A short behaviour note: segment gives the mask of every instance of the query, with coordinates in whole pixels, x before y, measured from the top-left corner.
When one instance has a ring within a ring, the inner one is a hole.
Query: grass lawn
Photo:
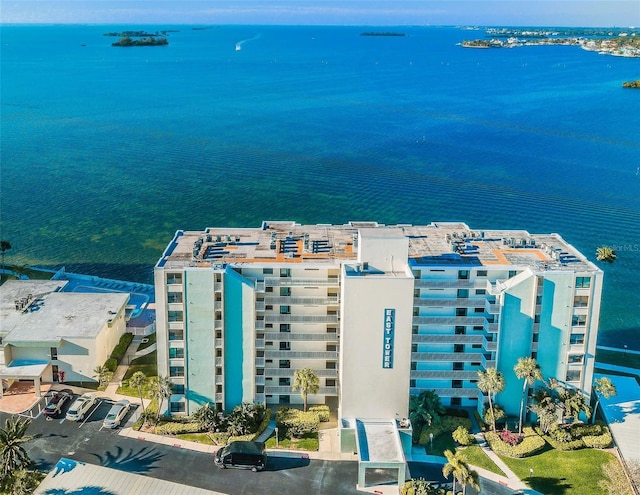
[[[175,437],[182,440],[195,442],[207,445],[220,445],[214,441],[208,433],[186,433],[184,434],[179,434]]]
[[[156,333],[154,332],[150,335],[143,337],[148,340],[146,343],[140,343],[137,349],[137,351],[139,351],[151,346],[152,345],[156,343]]]
[[[477,444],[476,444],[460,449],[468,463],[481,468],[485,469],[501,476],[505,476],[501,469],[487,456]]]
[[[527,483],[535,490],[546,495],[602,495],[602,491],[598,485],[598,481],[603,479],[602,465],[616,458],[611,454],[605,451],[590,449],[562,452],[551,449],[537,455],[522,459],[512,459],[503,456],[499,456],[519,478]],[[529,482],[530,469],[533,469],[533,475]]]
[[[319,447],[319,442],[317,434],[309,434],[299,439],[280,438],[277,448],[275,436],[272,436],[266,441],[265,446],[271,449],[279,448],[286,449],[296,449],[310,451],[318,451]]]

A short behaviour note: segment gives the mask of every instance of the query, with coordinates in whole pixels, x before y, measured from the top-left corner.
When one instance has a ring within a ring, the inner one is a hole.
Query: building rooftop
[[[387,232],[393,237],[392,229],[400,229],[409,240],[409,257],[411,265],[453,265],[530,267],[537,270],[557,270],[594,271],[599,269],[557,234],[532,234],[523,230],[473,230],[463,223],[451,222],[436,222],[422,226],[403,224],[388,226],[374,222],[352,222],[342,225],[301,225],[294,222],[265,221],[259,228],[208,228],[202,231],[178,231],[157,265],[164,268],[249,263],[279,263],[334,264],[338,262],[356,260],[358,252],[358,230],[363,229],[381,229],[377,238],[384,238]]]
[[[119,313],[123,313],[129,298],[128,293],[105,293],[101,294],[83,293],[67,293],[55,292],[54,285],[64,285],[64,281],[7,281],[0,289],[0,306],[2,310],[0,322],[1,333],[5,343],[24,342],[52,342],[64,338],[94,338],[105,324],[111,320]],[[31,291],[21,298],[15,298],[27,289]]]

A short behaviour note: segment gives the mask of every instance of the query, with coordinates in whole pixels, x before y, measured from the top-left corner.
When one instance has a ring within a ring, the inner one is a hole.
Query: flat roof
[[[253,228],[213,227],[198,231],[178,231],[170,243],[156,266],[165,268],[204,267],[227,264],[262,263],[299,263],[325,265],[357,260],[359,230],[363,236],[381,238],[396,238],[399,234],[409,239],[409,261],[413,266],[428,265],[459,265],[529,267],[540,270],[599,271],[597,267],[558,234],[532,234],[524,230],[476,230],[460,222],[434,222],[428,225],[416,226],[406,224],[386,225],[375,222],[352,222],[342,225],[302,225],[289,221],[264,221],[260,227]]]
[[[21,310],[17,309],[14,302],[12,310],[14,314],[10,315],[11,329],[3,339],[5,343],[28,343],[53,342],[63,338],[94,338],[107,323],[119,314],[123,314],[129,297],[128,293],[68,293],[52,292],[33,299],[26,309]],[[5,320],[1,319],[0,324],[4,328]]]
[[[30,302],[36,301],[44,296],[53,292],[62,290],[66,286],[68,282],[63,280],[7,280],[4,284],[0,285],[0,336],[4,337],[14,329],[17,325],[21,324],[24,320],[23,314],[16,309],[16,301],[26,300],[30,298]]]
[[[640,461],[640,426],[640,387],[635,378],[615,375],[594,374],[594,379],[606,376],[616,386],[616,395],[607,399],[603,397],[600,403],[613,437],[625,460],[629,461],[633,459]]]
[[[356,419],[356,434],[358,442],[358,451],[359,459],[363,462],[369,462],[379,464],[390,463],[388,464],[404,463],[405,459],[397,428],[395,419]]]
[[[48,495],[54,493],[99,493],[113,495],[128,495],[132,494],[141,495],[224,495],[223,493],[189,486],[150,477],[90,464],[66,458],[61,458],[35,491],[33,495]]]

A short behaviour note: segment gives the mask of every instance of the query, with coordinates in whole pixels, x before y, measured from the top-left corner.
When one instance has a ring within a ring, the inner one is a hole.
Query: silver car
[[[130,408],[130,402],[123,399],[114,404],[109,411],[106,416],[103,422],[103,426],[106,428],[115,428],[120,425],[122,421],[128,412]]]
[[[85,415],[92,406],[96,403],[97,399],[95,395],[90,393],[85,393],[77,399],[70,407],[66,414],[66,419],[77,421],[84,419]]]

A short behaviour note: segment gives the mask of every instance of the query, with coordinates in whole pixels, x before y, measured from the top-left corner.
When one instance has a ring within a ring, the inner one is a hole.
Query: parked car
[[[56,416],[61,413],[63,405],[69,400],[73,397],[73,391],[69,389],[65,389],[53,392],[46,405],[42,413],[47,417],[52,417]]]
[[[127,414],[130,408],[130,402],[124,399],[115,403],[110,409],[105,418],[102,425],[106,428],[115,428],[120,425],[122,421]]]
[[[229,467],[235,467],[239,468],[250,469],[255,472],[263,470],[266,466],[267,458],[264,442],[240,441],[235,441],[218,450],[214,458],[215,464],[222,469]]]
[[[70,407],[66,414],[66,419],[76,421],[83,420],[85,415],[90,408],[96,403],[97,399],[95,395],[90,393],[85,393],[77,399]]]

